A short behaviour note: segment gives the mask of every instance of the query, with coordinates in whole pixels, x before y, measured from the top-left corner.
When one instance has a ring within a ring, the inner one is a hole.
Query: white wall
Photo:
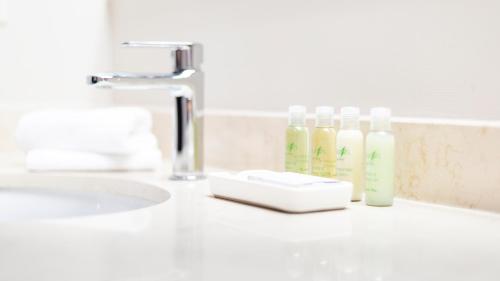
[[[205,61],[204,68],[207,73],[207,106],[212,109],[285,110],[288,104],[297,103],[306,104],[312,110],[315,105],[322,104],[342,105],[357,104],[366,112],[370,106],[383,105],[392,107],[396,115],[422,117],[449,117],[485,119],[500,119],[500,16],[500,0],[348,0],[182,0],[112,0],[112,20],[115,43],[126,40],[192,40],[205,44]],[[122,70],[143,70],[160,71],[166,58],[157,51],[138,50],[130,51],[116,49],[114,68]],[[161,105],[169,102],[168,96],[155,93],[138,94],[131,92],[114,96],[117,102]]]
[[[110,94],[89,88],[85,83],[85,77],[91,72],[110,69],[112,57],[111,53],[110,30],[108,22],[108,4],[106,0],[69,1],[65,0],[0,0],[2,2],[0,16],[6,19],[6,23],[0,23],[0,109],[5,110],[23,108],[35,108],[49,106],[86,106],[105,103],[110,100]]]

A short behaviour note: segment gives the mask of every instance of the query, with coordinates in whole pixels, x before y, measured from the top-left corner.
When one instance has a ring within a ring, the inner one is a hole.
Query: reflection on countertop
[[[97,176],[129,178],[161,186],[171,193],[172,199],[152,207],[114,214],[76,218],[0,224],[0,280],[16,281],[45,280],[114,280],[118,281],[139,280],[209,280],[459,280],[496,280],[500,274],[500,243],[500,216],[492,214],[399,200],[390,208],[372,208],[357,202],[345,210],[292,215],[209,197],[208,181],[190,182],[171,182],[161,175],[152,173],[116,174],[98,174]]]

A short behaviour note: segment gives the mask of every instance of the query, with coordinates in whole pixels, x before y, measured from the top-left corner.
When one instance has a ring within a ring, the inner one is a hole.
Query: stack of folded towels
[[[40,171],[94,171],[117,170],[147,170],[154,169],[161,164],[161,155],[156,138],[151,132],[152,126],[151,114],[144,109],[132,107],[118,107],[87,110],[54,110],[29,113],[20,120],[16,133],[17,142],[27,153],[26,164],[27,170]]]

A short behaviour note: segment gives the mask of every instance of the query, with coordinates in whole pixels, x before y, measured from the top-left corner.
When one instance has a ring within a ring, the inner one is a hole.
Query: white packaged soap
[[[350,202],[352,193],[352,184],[348,182],[302,174],[287,172],[278,172],[263,170],[253,170],[236,173],[214,173],[209,175],[210,189],[213,195],[217,197],[279,210],[293,213],[297,213],[346,208]]]

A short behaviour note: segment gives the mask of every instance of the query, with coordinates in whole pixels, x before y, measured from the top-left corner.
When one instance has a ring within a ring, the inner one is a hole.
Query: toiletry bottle
[[[367,135],[366,140],[365,154],[366,168],[365,182],[366,204],[372,206],[390,206],[393,204],[395,159],[394,150],[394,137],[391,131],[391,126],[390,119],[391,113],[389,108],[373,108],[371,111],[371,124],[370,131]]]
[[[360,112],[358,107],[341,107],[340,130],[338,131],[336,145],[337,151],[336,174],[336,178],[340,180],[352,182],[353,186],[352,201],[361,201],[363,189],[362,187],[363,171],[364,173],[363,164],[363,134],[360,130],[360,125],[359,118]]]
[[[333,118],[334,112],[333,107],[316,107],[316,125],[312,133],[312,175],[331,178],[335,177],[336,147],[336,132],[334,128]]]
[[[310,149],[309,144],[309,132],[306,126],[306,108],[303,106],[289,106],[289,116],[288,127],[286,130],[286,142],[285,165],[285,170],[288,172],[294,172],[308,174],[309,172],[309,153]]]

